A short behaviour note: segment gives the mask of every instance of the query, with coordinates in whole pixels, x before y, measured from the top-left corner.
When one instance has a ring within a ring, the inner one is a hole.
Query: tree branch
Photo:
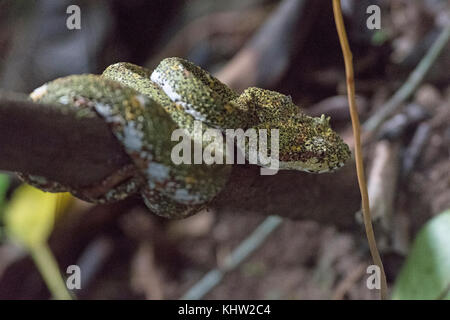
[[[318,174],[312,174],[296,171],[279,171],[275,176],[260,176],[260,168],[252,165],[235,165],[231,177],[224,189],[213,201],[209,207],[221,213],[237,212],[243,214],[277,215],[294,219],[311,219],[324,224],[332,224],[345,230],[355,225],[354,212],[360,211],[360,196],[353,161],[349,161],[344,167],[334,173]]]
[[[72,109],[61,110],[58,106],[32,103],[25,95],[11,93],[0,93],[0,170],[21,172],[44,176],[55,181],[76,186],[85,186],[98,182],[130,161],[125,153],[110,131],[105,122],[93,113],[92,117],[80,119]]]

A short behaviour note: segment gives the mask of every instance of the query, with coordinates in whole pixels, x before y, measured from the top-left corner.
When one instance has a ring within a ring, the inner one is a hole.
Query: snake
[[[30,99],[37,103],[52,103],[62,108],[73,108],[81,118],[94,115],[104,120],[131,160],[130,164],[93,186],[74,186],[64,185],[40,176],[24,173],[18,174],[22,179],[34,186],[46,191],[55,192],[67,191],[84,200],[96,203],[110,203],[139,193],[147,207],[158,215],[169,218],[184,218],[201,210],[225,187],[232,170],[232,164],[174,164],[170,153],[177,143],[171,138],[174,131],[180,129],[192,132],[196,122],[202,122],[203,130],[214,129],[224,133],[227,129],[268,129],[269,137],[273,128],[279,131],[279,169],[284,170],[294,170],[316,173],[332,172],[343,166],[351,155],[349,147],[330,126],[330,118],[323,115],[319,117],[308,116],[301,108],[294,104],[290,96],[266,89],[251,87],[239,94],[197,65],[182,58],[172,57],[163,60],[152,70],[127,62],[119,62],[107,67],[101,75],[89,74],[71,75],[50,81],[36,89],[30,95]],[[191,135],[194,144],[205,144]]]

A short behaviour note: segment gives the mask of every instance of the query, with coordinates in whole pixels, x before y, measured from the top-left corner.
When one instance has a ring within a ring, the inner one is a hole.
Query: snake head
[[[244,105],[255,115],[254,126],[259,129],[267,129],[268,136],[272,134],[270,129],[279,129],[279,169],[298,170],[315,173],[330,172],[342,166],[350,156],[350,151],[348,146],[330,126],[329,118],[324,115],[320,117],[311,117],[303,113],[301,109],[293,103],[291,97],[277,92],[253,87],[245,90],[237,100],[238,104]]]
[[[351,154],[349,147],[335,131],[330,127],[329,118],[323,115],[320,117],[312,117],[300,113],[286,120],[273,125],[279,129],[279,165],[280,169],[297,170],[314,173],[318,173],[331,172],[343,166]]]

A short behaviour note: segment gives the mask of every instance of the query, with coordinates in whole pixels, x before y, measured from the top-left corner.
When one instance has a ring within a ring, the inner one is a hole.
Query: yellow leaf
[[[29,248],[46,242],[53,228],[56,215],[66,209],[70,203],[72,198],[69,193],[59,193],[57,194],[45,192],[25,184],[16,189],[5,211],[5,225],[8,236]]]

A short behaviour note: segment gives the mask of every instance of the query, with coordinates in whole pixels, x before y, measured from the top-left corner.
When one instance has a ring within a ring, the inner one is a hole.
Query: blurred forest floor
[[[333,125],[349,142],[351,130],[345,94],[345,78],[343,61],[334,24],[330,1],[285,1],[299,4],[295,10],[277,11],[278,1],[249,0],[215,1],[206,0],[176,1],[8,1],[0,1],[0,88],[27,93],[44,82],[64,75],[82,73],[101,73],[106,66],[118,61],[127,61],[153,68],[164,57],[175,56],[185,57],[213,73],[226,83],[238,90],[252,85],[287,93],[307,113],[317,115],[324,113],[331,115]],[[168,221],[150,214],[140,201],[131,199],[113,205],[93,206],[79,200],[54,231],[50,243],[62,269],[71,264],[79,264],[86,278],[78,297],[82,299],[175,299],[180,297],[209,270],[222,264],[227,255],[265,218],[232,212],[219,215],[211,211],[205,211],[183,221]],[[376,233],[390,285],[395,280],[417,230],[431,217],[450,207],[450,50],[447,46],[411,99],[407,101],[399,114],[384,123],[375,140],[365,146],[367,173],[376,218]],[[366,268],[371,262],[362,225],[355,225],[355,230],[342,232],[334,227],[307,221],[286,220],[255,253],[220,283],[206,298],[218,299],[374,299],[378,294],[366,288]],[[436,38],[441,28],[450,21],[448,1],[434,0],[415,1],[397,0],[364,1],[342,1],[350,44],[354,55],[357,101],[362,121],[372,115],[403,83]],[[31,260],[17,248],[4,240],[0,245],[0,299],[44,299],[50,296]],[[65,7],[77,2],[82,9],[82,29],[75,32],[56,26],[65,25]],[[382,30],[368,30],[366,7],[377,3],[381,8]],[[276,32],[280,26],[286,28],[282,36]]]

